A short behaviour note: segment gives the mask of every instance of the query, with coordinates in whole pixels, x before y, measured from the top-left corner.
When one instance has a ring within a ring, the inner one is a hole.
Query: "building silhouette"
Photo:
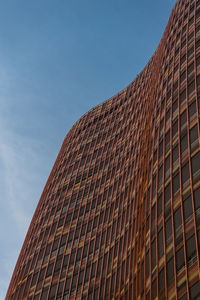
[[[67,135],[45,187],[34,215],[12,277],[6,299],[26,299],[30,300],[61,299],[181,299],[200,299],[200,149],[199,145],[200,131],[199,123],[200,107],[200,0],[196,1],[179,0],[176,4],[157,51],[144,69],[130,85],[117,95],[88,112],[75,124]]]

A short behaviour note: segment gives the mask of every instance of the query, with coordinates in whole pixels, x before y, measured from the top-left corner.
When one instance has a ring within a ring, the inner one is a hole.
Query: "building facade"
[[[174,299],[200,299],[200,126],[199,122],[200,108],[200,0],[179,0],[175,6],[158,49],[146,67],[130,85],[117,95],[88,112],[75,124],[67,135],[45,187],[34,215],[12,277],[6,298],[10,300],[19,299],[37,300],[54,299]]]

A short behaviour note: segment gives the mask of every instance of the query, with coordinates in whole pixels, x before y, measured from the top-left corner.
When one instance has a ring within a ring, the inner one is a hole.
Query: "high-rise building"
[[[13,274],[6,298],[10,300],[80,299],[193,299],[200,299],[200,128],[199,124],[200,106],[200,0],[179,0],[173,10],[160,45],[151,60],[134,82],[117,95],[88,112],[75,124],[67,135],[43,192],[30,226]]]

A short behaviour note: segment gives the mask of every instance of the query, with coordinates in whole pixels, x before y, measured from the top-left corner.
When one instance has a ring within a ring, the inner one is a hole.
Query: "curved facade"
[[[41,197],[29,229],[11,280],[6,299],[27,299],[31,300],[60,299],[179,299],[200,299],[200,150],[199,146],[200,130],[199,122],[200,108],[200,1],[179,0],[175,6],[160,44],[152,59],[134,82],[116,96],[85,114],[72,128],[66,137]]]

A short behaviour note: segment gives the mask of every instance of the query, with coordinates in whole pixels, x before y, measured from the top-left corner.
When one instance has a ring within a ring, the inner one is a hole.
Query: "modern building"
[[[200,108],[200,0],[179,0],[176,4],[159,46],[151,60],[134,82],[117,95],[88,112],[75,124],[67,135],[45,187],[34,215],[12,277],[6,298],[10,300],[81,299],[182,299],[200,299],[200,128],[199,124]]]

